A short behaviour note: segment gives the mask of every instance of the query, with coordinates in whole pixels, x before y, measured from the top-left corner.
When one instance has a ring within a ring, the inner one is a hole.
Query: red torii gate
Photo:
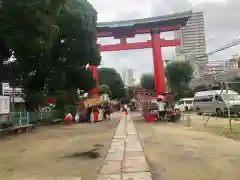
[[[160,38],[160,33],[165,32],[178,30],[186,25],[187,21],[192,15],[192,11],[188,11],[186,12],[178,13],[170,15],[141,19],[125,21],[107,22],[102,23],[98,23],[97,30],[97,38],[106,37],[113,37],[116,39],[120,39],[120,44],[103,45],[99,45],[100,50],[101,52],[108,51],[115,51],[135,49],[139,49],[152,48],[153,52],[154,78],[155,76],[155,91],[156,95],[162,92],[166,92],[166,88],[165,77],[163,67],[162,51],[161,50],[162,47],[177,46],[181,45],[181,39],[169,40],[165,40]],[[144,42],[128,43],[127,38],[133,37],[137,34],[145,34],[150,32],[151,36],[151,40]],[[98,96],[98,74],[96,66],[89,66],[93,73],[93,76],[96,80],[96,87],[92,91],[92,96]]]

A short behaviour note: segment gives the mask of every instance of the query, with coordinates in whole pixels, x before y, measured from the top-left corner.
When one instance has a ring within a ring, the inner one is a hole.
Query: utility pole
[[[232,127],[231,118],[230,107],[229,103],[229,99],[227,96],[227,106],[228,112],[229,124],[229,128],[232,133]],[[224,83],[226,88],[226,92],[228,95],[229,86],[228,82],[227,81]]]

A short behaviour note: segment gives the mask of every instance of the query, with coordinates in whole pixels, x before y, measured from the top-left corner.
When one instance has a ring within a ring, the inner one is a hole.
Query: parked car
[[[193,110],[193,102],[194,98],[183,98],[181,99],[175,104],[174,109],[176,111],[189,111]]]
[[[215,114],[219,116],[223,116],[224,114],[228,114],[228,107],[229,109],[231,114],[238,115],[239,117],[240,113],[240,95],[236,92],[231,90],[225,91],[227,90],[220,91],[222,90],[212,90],[208,91],[205,91],[197,92],[194,97],[194,101],[193,105],[194,109],[199,115],[203,113],[208,113]]]

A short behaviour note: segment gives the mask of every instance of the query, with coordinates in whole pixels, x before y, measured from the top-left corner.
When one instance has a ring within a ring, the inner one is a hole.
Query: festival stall
[[[90,98],[83,100],[78,103],[77,108],[77,112],[75,118],[76,121],[88,121],[93,122],[102,121],[103,119],[103,112],[101,108],[100,109],[102,102],[100,99],[101,98]]]

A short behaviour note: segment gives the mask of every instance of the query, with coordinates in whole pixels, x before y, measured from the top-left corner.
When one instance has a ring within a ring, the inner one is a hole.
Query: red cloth
[[[98,112],[95,112],[93,113],[94,117],[94,121],[98,121]]]
[[[72,121],[73,117],[72,118],[72,114],[69,113],[65,115],[64,120],[65,123],[70,125]]]
[[[69,113],[65,115],[64,121],[69,123],[70,122],[71,122],[73,118],[71,114]]]
[[[154,117],[153,114],[149,113],[147,117],[147,121],[150,123],[153,122]]]

